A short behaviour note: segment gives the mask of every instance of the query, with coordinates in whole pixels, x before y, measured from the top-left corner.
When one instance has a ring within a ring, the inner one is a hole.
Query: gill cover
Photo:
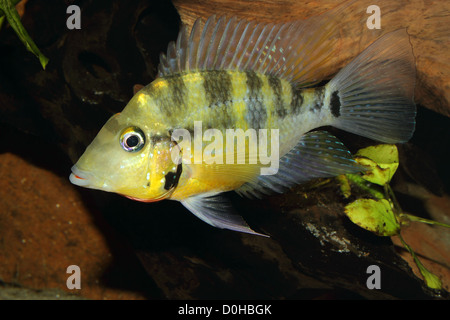
[[[155,134],[152,138],[153,146],[149,155],[150,159],[149,161],[150,171],[150,188],[149,192],[152,196],[151,201],[158,201],[170,197],[177,185],[182,174],[181,153],[179,147],[175,141],[171,140],[170,136],[164,137]]]

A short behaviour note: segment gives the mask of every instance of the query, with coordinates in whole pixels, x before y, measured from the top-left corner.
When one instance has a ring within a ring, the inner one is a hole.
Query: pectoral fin
[[[294,148],[282,157],[280,159],[278,172],[274,175],[261,175],[252,181],[246,183],[236,190],[238,194],[251,198],[260,198],[264,195],[276,193],[282,193],[294,186],[306,182],[315,178],[321,178],[337,176],[341,174],[354,173],[365,170],[364,168],[358,165],[354,160],[349,150],[334,136],[324,131],[316,131],[305,134]]]
[[[196,216],[205,222],[217,228],[226,229],[263,236],[267,236],[256,232],[252,230],[240,215],[236,213],[232,206],[230,201],[222,194],[209,194],[203,194],[190,197],[181,201],[184,206]]]

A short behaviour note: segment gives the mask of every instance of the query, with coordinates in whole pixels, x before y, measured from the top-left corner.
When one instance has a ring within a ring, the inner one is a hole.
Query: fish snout
[[[85,187],[89,186],[90,183],[89,178],[89,174],[86,172],[81,170],[75,165],[71,168],[72,172],[69,177],[70,182],[76,185],[80,186]]]

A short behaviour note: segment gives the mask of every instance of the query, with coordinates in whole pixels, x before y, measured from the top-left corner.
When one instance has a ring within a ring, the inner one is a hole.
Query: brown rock
[[[61,177],[45,169],[32,165],[20,157],[11,153],[0,153],[0,188],[1,192],[0,205],[0,282],[32,289],[58,289],[81,297],[93,299],[141,299],[145,297],[140,293],[109,287],[105,284],[104,274],[114,262],[114,249],[110,248],[109,241],[113,238],[105,239],[104,226],[99,228],[102,223],[86,205],[79,193],[68,181],[66,177]],[[69,276],[66,272],[69,265],[78,265],[81,270],[81,290],[67,288],[66,281]]]

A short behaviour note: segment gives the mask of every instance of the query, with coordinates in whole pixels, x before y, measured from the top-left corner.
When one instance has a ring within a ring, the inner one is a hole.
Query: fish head
[[[72,169],[70,180],[73,184],[84,187],[117,193],[135,200],[149,202],[161,200],[170,196],[177,184],[181,174],[181,164],[174,155],[177,148],[176,142],[172,141],[168,131],[163,134],[158,130],[149,127],[142,123],[132,121],[133,118],[123,112],[112,116],[99,132]]]

